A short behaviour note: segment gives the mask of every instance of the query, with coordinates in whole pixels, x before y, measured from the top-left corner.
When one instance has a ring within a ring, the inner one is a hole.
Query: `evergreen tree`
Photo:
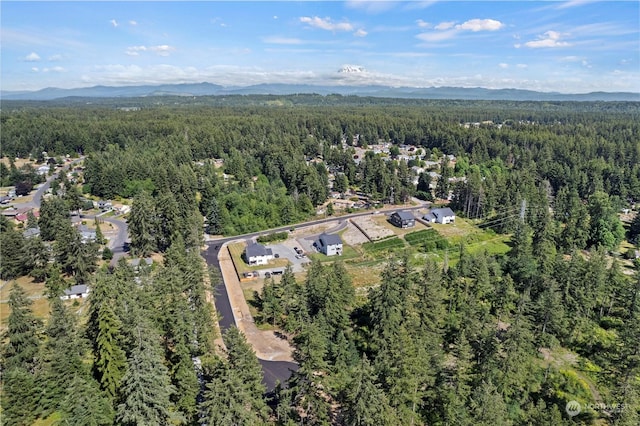
[[[628,236],[629,241],[640,247],[640,214],[636,213],[636,214],[629,227]]]
[[[449,167],[448,158],[445,156],[442,160],[440,166],[440,173],[441,175],[438,179],[436,184],[435,193],[436,198],[447,199],[449,195],[450,186],[449,179],[451,176],[451,170]]]
[[[39,223],[41,234],[41,238],[45,241],[52,241],[57,239],[58,234],[63,234],[69,231],[65,225],[69,222],[69,210],[65,202],[59,197],[53,197],[49,199],[43,199],[41,203]]]
[[[483,426],[507,426],[513,423],[508,419],[507,406],[503,398],[491,381],[481,383],[474,393],[471,399],[470,408],[472,413],[474,425]]]
[[[201,410],[203,417],[208,424],[215,425],[240,424],[261,424],[265,422],[269,411],[263,399],[265,388],[262,382],[262,372],[261,367],[251,347],[237,328],[231,327],[225,332],[224,339],[227,350],[227,361],[219,361],[213,370],[211,381],[207,383]]]
[[[624,230],[621,222],[612,206],[608,194],[601,192],[597,192],[589,197],[588,206],[588,211],[591,218],[591,225],[589,239],[589,244],[593,246],[601,245],[607,249],[615,249],[624,237]]]
[[[106,244],[106,240],[101,230],[100,223],[97,219],[95,222],[95,242],[100,245]]]
[[[62,423],[66,425],[88,426],[113,425],[113,409],[108,399],[103,396],[99,391],[97,384],[91,378],[80,375],[76,375],[68,386],[66,393],[66,397],[61,401]]]
[[[25,239],[21,233],[11,228],[0,233],[0,256],[2,260],[0,263],[0,277],[5,280],[17,278],[29,272],[27,266],[30,261],[25,245],[26,245]]]
[[[7,320],[8,324],[5,336],[6,342],[2,348],[2,357],[3,383],[0,404],[2,408],[2,419],[4,425],[22,425],[31,424],[36,417],[39,397],[36,383],[39,378],[39,357],[40,343],[38,335],[41,324],[34,316],[30,307],[32,303],[21,287],[14,283],[9,296],[9,306],[11,311]]]
[[[158,341],[158,336],[142,318],[138,318],[139,322],[135,328],[136,343],[127,362],[127,368],[121,383],[120,394],[120,401],[116,410],[116,425],[168,425],[176,416],[171,410],[170,396],[175,392],[175,388],[171,385],[167,368],[164,364]]]
[[[128,222],[128,227],[131,239],[131,248],[134,255],[141,257],[146,257],[156,250],[157,233],[156,216],[153,199],[147,192],[142,191],[134,197]]]
[[[9,295],[9,303],[10,313],[7,320],[7,331],[5,335],[7,341],[2,350],[4,368],[18,367],[22,367],[30,372],[34,372],[38,362],[38,356],[40,345],[38,334],[41,326],[41,322],[35,318],[31,309],[32,302],[27,296],[23,288],[14,282]]]
[[[47,342],[45,346],[45,364],[43,393],[41,403],[44,413],[48,414],[60,408],[62,402],[66,397],[68,388],[77,376],[84,377],[88,376],[83,360],[86,348],[85,343],[78,333],[76,317],[63,303],[59,298],[54,298],[50,300],[51,310],[51,317],[46,331],[47,337]]]
[[[126,367],[126,358],[125,353],[121,347],[121,325],[114,313],[110,303],[102,303],[99,308],[98,319],[98,333],[95,340],[94,363],[94,369],[96,378],[101,388],[109,398],[113,399],[117,396],[124,371]]]
[[[347,424],[356,426],[395,425],[398,419],[393,415],[393,411],[389,405],[387,398],[380,386],[376,381],[374,370],[365,355],[352,373],[350,384],[347,386],[344,398],[344,417]]]

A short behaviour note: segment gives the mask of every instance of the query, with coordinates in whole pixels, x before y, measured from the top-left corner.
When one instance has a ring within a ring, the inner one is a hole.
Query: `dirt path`
[[[271,361],[293,361],[292,353],[292,349],[287,340],[276,337],[273,331],[263,331],[258,329],[251,314],[247,303],[244,297],[236,271],[228,249],[225,244],[220,251],[219,257],[220,267],[232,310],[236,326],[242,331],[253,348],[258,358]]]

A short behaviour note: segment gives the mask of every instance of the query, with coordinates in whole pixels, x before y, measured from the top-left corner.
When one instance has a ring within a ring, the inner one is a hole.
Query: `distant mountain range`
[[[0,91],[0,100],[32,100],[45,101],[71,97],[94,98],[119,98],[165,96],[209,96],[232,95],[268,95],[313,94],[325,95],[334,94],[393,98],[426,99],[496,100],[528,101],[640,101],[640,93],[620,92],[594,92],[582,94],[567,94],[555,92],[541,92],[517,89],[496,89],[449,87],[432,87],[424,88],[377,86],[337,86],[290,84],[262,84],[243,87],[226,87],[210,83],[205,82],[192,84],[141,85],[135,86],[97,86],[71,89],[47,88],[36,91]]]

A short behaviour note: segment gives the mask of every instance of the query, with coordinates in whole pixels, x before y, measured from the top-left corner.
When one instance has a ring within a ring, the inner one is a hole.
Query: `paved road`
[[[53,180],[57,178],[60,172],[66,172],[71,166],[76,164],[84,160],[84,156],[74,160],[69,163],[64,165],[60,171],[56,172],[47,178],[45,182],[38,187],[31,200],[31,201],[24,203],[11,203],[16,209],[23,208],[34,208],[39,209],[41,204],[42,197],[50,186]]]
[[[111,266],[115,266],[120,258],[126,255],[128,251],[128,242],[129,238],[128,231],[128,226],[125,220],[114,218],[116,217],[103,217],[100,215],[90,215],[80,214],[80,218],[94,219],[98,218],[100,221],[112,224],[118,230],[115,238],[109,238],[108,248],[112,250],[113,257],[110,263]]]
[[[305,227],[328,223],[335,222],[342,222],[348,219],[365,216],[369,216],[373,214],[370,210],[366,212],[357,213],[341,216],[334,216],[296,224],[288,225],[270,229],[229,237],[215,238],[211,238],[205,243],[208,245],[221,245],[227,242],[238,240],[244,240],[254,238],[264,234],[287,231],[293,228]],[[429,207],[430,203],[419,204],[421,205],[403,207],[399,206],[376,210],[382,213],[394,212],[398,210],[413,211]]]
[[[290,377],[292,372],[297,370],[298,366],[296,363],[284,361],[274,361],[259,359],[263,372],[263,382],[266,386],[268,391],[273,391],[277,382],[283,383]],[[214,287],[214,299],[219,321],[220,328],[222,332],[226,331],[230,326],[235,325],[233,311],[224,281],[220,280]],[[220,271],[220,265],[218,257],[220,250],[223,246],[220,242],[219,244],[211,244],[203,253],[204,258],[210,268],[216,268]],[[237,238],[233,237],[226,240],[230,241]]]

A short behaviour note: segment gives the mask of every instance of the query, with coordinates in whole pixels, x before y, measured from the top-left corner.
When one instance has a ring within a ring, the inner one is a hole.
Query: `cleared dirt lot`
[[[373,241],[394,235],[394,231],[389,228],[385,225],[386,220],[386,216],[382,215],[375,215],[370,216],[365,216],[354,218],[353,217],[352,222],[356,223]]]
[[[343,240],[345,244],[352,245],[360,245],[369,241],[365,235],[357,228],[350,222],[349,222],[347,226],[345,231],[341,235]]]

